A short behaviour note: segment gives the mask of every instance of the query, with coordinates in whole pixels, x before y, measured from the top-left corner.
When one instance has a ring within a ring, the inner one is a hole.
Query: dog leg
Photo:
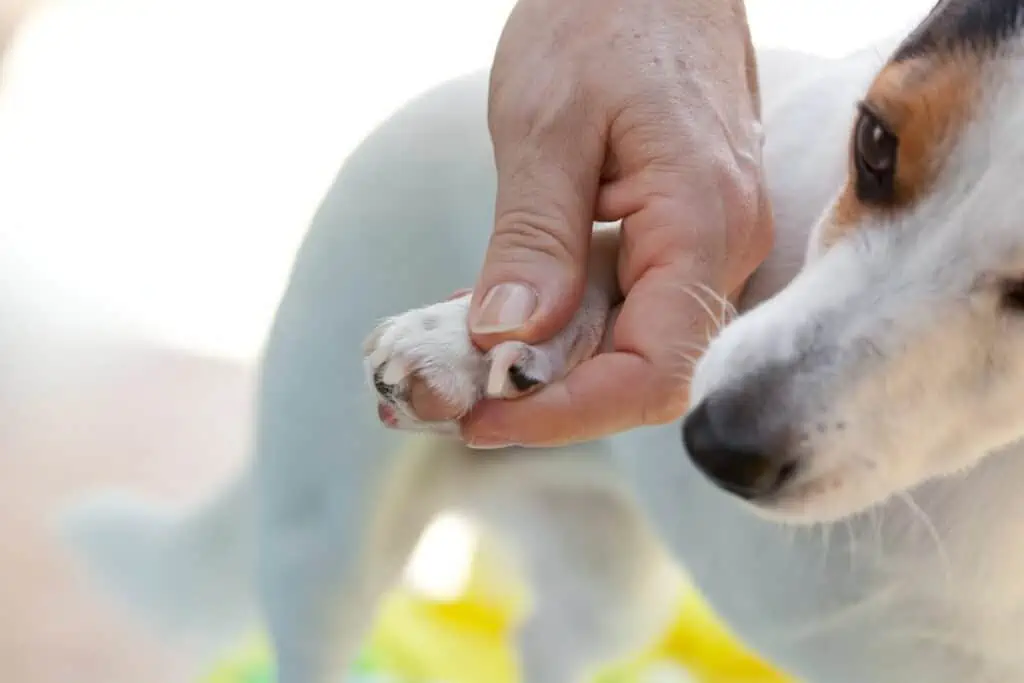
[[[309,548],[293,548],[294,553],[279,543],[272,543],[264,560],[266,594],[274,598],[267,601],[277,655],[278,683],[332,683],[339,681],[356,656],[384,594],[399,582],[404,568],[415,546],[428,524],[445,506],[454,469],[444,466],[454,461],[444,452],[458,446],[429,436],[414,438],[385,485],[357,559],[347,572],[337,573],[338,563],[309,561]],[[315,531],[310,540],[321,538],[322,531]]]
[[[513,539],[534,595],[535,610],[520,627],[516,638],[522,683],[585,683],[600,667],[632,653],[653,641],[667,626],[677,609],[681,580],[642,517],[623,492],[610,485],[606,487],[567,488],[557,485],[532,491],[503,515],[502,530]]]
[[[369,627],[379,597],[387,588],[392,577],[386,574],[375,577],[363,567],[341,569],[340,564],[334,561],[316,562],[326,555],[302,548],[287,548],[285,543],[270,543],[262,557],[261,587],[269,629],[276,656],[277,678],[280,683],[327,683],[340,680],[345,669],[354,658]]]
[[[378,599],[390,587],[444,494],[443,476],[434,492],[424,494],[420,480],[400,495],[389,493],[394,475],[403,468],[407,454],[393,451],[396,435],[364,423],[362,406],[351,405],[352,386],[323,374],[318,358],[338,355],[339,351],[320,347],[336,337],[303,320],[315,333],[296,337],[299,326],[279,323],[279,333],[269,348],[265,367],[275,372],[263,376],[263,395],[274,400],[264,405],[259,420],[262,438],[257,447],[261,593],[277,655],[281,683],[325,683],[351,659],[370,623]],[[470,343],[467,325],[468,298],[439,303],[386,319],[370,336],[363,349],[368,382],[376,392],[380,418],[391,426],[424,431],[450,431],[451,424],[421,422],[407,402],[410,382],[414,376],[464,410],[485,395],[510,398],[561,377],[571,366],[596,351],[615,292],[614,277],[618,230],[595,229],[589,282],[583,307],[566,330],[549,342],[533,346],[514,343],[501,345],[483,355]],[[416,500],[393,524],[377,522],[376,532],[368,531],[366,522],[397,513],[382,501],[397,498]],[[303,467],[295,467],[288,454],[313,443],[322,448],[316,452],[303,451]],[[376,457],[345,455],[345,450],[364,449]],[[440,463],[436,451],[424,455],[434,468]],[[437,441],[448,448],[461,449],[457,441]],[[387,418],[388,411],[402,418],[391,423]],[[324,448],[335,443],[337,451]]]

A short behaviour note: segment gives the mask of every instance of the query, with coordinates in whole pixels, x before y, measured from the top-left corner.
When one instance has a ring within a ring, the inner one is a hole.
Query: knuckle
[[[727,242],[730,246],[730,260],[745,272],[751,270],[767,258],[774,244],[774,223],[770,205],[766,191],[759,177],[754,174],[744,174],[734,187],[727,222]]]
[[[492,85],[489,95],[488,106],[488,121],[492,134],[498,133],[528,135],[544,128],[544,123],[565,115],[564,107],[559,105],[561,87],[547,80],[536,80],[531,83],[519,82],[519,78],[511,81]]]
[[[714,156],[708,167],[717,188],[723,212],[724,243],[725,251],[723,255],[728,263],[753,261],[757,263],[767,256],[774,242],[773,220],[762,173],[759,167],[751,165],[748,160],[724,152]]]
[[[499,148],[505,144],[514,145],[523,139],[545,139],[549,144],[576,135],[590,122],[603,119],[601,108],[594,100],[594,90],[581,73],[563,72],[540,77],[535,73],[524,74],[519,78],[509,78],[499,82],[492,82],[489,92],[487,119],[490,133]]]
[[[507,263],[515,263],[525,261],[535,261],[538,255],[546,256],[559,263],[570,263],[577,257],[577,248],[571,236],[569,223],[563,215],[554,211],[546,213],[535,210],[513,209],[504,213],[498,221],[493,239],[492,250],[496,257]]]
[[[733,221],[738,229],[753,232],[764,221],[758,220],[764,204],[764,194],[763,177],[759,168],[753,168],[733,156],[726,157],[722,155],[716,161],[714,168],[719,185],[723,190],[723,197],[727,206],[743,220]]]

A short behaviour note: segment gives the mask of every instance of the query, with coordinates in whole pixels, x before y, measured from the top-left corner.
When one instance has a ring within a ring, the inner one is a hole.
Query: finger
[[[686,163],[671,172],[651,170],[619,178],[602,186],[595,202],[595,219],[602,221],[625,219],[623,228],[635,235],[640,232],[659,233],[661,238],[648,235],[631,241],[635,243],[642,241],[652,253],[634,259],[636,266],[627,268],[622,285],[628,289],[630,282],[655,260],[665,260],[686,249],[706,250],[714,241],[714,232],[721,238],[719,245],[725,267],[720,275],[720,287],[735,297],[746,281],[768,256],[774,244],[772,210],[760,172],[746,172],[737,165],[713,157],[702,164],[703,174],[697,178],[685,173]],[[680,217],[687,217],[686,224],[681,224]]]
[[[613,352],[596,356],[584,362],[563,380],[536,393],[514,401],[487,400],[478,404],[463,422],[462,437],[470,446],[483,448],[510,445],[535,446],[554,446],[598,438],[642,424],[644,419],[640,406],[654,368],[644,359],[633,354]]]
[[[560,104],[543,101],[536,111],[521,107],[491,111],[491,124],[498,178],[495,226],[480,277],[474,290],[469,319],[474,342],[486,350],[499,341],[515,339],[533,344],[550,338],[568,322],[582,299],[594,204],[604,152],[604,127],[587,119],[588,111],[571,94]]]
[[[463,424],[463,436],[472,446],[489,447],[500,445],[549,446],[594,439],[641,426],[666,423],[680,418],[688,407],[689,387],[694,365],[716,325],[723,306],[716,294],[706,292],[701,286],[688,284],[689,273],[665,271],[638,283],[623,306],[611,332],[614,352],[601,354],[581,364],[562,381],[518,401],[480,403]]]

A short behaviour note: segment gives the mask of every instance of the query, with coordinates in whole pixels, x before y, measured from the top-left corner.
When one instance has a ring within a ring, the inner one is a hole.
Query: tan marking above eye
[[[845,233],[862,225],[869,216],[880,212],[904,209],[930,190],[975,104],[983,65],[977,56],[966,54],[935,54],[889,64],[877,76],[864,99],[865,103],[898,139],[893,200],[884,208],[860,201],[856,193],[854,148],[851,140],[847,181],[833,209],[831,223],[821,236],[823,247],[831,246]]]

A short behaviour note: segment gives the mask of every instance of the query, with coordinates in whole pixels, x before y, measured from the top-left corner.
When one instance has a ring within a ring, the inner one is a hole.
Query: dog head
[[[692,392],[694,406],[684,423],[683,438],[691,458],[713,481],[775,518],[798,523],[827,521],[850,515],[927,480],[968,468],[993,451],[1024,437],[1024,44],[1020,39],[1024,0],[943,0],[894,53],[862,98],[851,129],[847,180],[812,232],[805,267],[783,291],[733,322],[713,341],[695,371]]]

